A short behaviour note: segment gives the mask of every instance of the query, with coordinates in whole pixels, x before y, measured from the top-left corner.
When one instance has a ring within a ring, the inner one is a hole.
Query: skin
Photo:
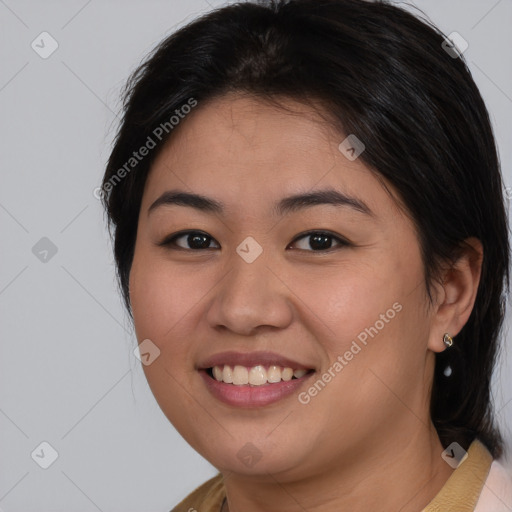
[[[343,137],[316,114],[312,107],[284,99],[292,114],[248,95],[232,94],[199,106],[182,122],[154,162],[144,190],[130,281],[130,294],[138,342],[149,338],[161,350],[160,356],[143,370],[160,408],[188,443],[224,474],[229,511],[368,511],[419,511],[432,500],[454,470],[440,458],[443,448],[428,415],[435,353],[444,350],[443,333],[456,336],[471,315],[480,276],[482,249],[478,240],[467,240],[471,245],[453,266],[444,268],[442,278],[433,285],[434,304],[428,302],[417,234],[411,221],[360,158],[350,162],[337,148]],[[235,408],[212,397],[197,370],[200,361],[218,352],[271,350],[316,369],[315,381],[347,350],[360,333],[374,324],[396,302],[403,307],[308,404],[300,404],[296,393],[274,404],[257,409]],[[370,216],[347,206],[316,205],[278,217],[272,214],[272,204],[285,196],[330,187],[363,201],[374,213]],[[179,205],[164,205],[148,213],[148,208],[163,192],[173,189],[201,194],[225,203],[225,213],[214,214]],[[186,236],[176,240],[176,247],[157,245],[170,235],[186,229],[205,232],[208,249],[191,249]],[[350,243],[346,246],[331,237],[331,249],[313,251],[309,237],[296,238],[308,230],[327,230]],[[236,247],[250,235],[263,247],[263,253],[250,265],[236,253]],[[236,454],[248,441],[258,448],[261,459],[247,467]]]

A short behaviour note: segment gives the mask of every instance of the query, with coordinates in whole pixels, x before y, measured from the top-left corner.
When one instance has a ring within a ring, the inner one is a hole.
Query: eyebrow
[[[291,213],[316,205],[329,205],[349,207],[356,211],[371,216],[375,215],[368,206],[361,200],[344,194],[331,188],[305,193],[292,195],[281,199],[274,206],[272,211],[274,215],[282,216]],[[171,190],[165,192],[154,201],[148,209],[148,215],[153,211],[162,206],[176,205],[194,208],[205,213],[219,214],[223,214],[225,210],[225,205],[220,201],[201,195],[178,190]]]

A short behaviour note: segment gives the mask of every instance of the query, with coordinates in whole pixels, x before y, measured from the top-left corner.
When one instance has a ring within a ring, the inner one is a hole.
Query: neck
[[[454,470],[440,458],[443,448],[434,428],[431,424],[429,429],[424,428],[415,436],[408,439],[400,434],[391,442],[383,444],[381,439],[378,446],[365,444],[365,451],[361,450],[356,458],[351,457],[342,464],[330,464],[304,478],[294,480],[288,475],[271,474],[255,477],[230,473],[225,482],[227,500],[221,512],[282,512],[283,508],[290,512],[344,512],[366,512],[373,509],[382,512],[419,512],[435,497]]]

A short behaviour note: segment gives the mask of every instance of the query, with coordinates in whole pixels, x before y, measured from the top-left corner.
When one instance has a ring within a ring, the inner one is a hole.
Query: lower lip
[[[298,379],[293,379],[289,381],[282,381],[278,383],[266,384],[259,386],[229,384],[215,380],[204,370],[200,370],[199,372],[213,396],[219,400],[231,406],[251,408],[256,407],[260,407],[275,403],[295,393],[313,374],[312,372]]]

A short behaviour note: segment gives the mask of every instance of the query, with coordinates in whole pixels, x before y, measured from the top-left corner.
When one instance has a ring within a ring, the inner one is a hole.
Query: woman
[[[437,29],[395,6],[358,0],[269,1],[228,6],[205,15],[164,40],[127,83],[124,116],[103,180],[104,202],[114,234],[114,249],[122,293],[133,320],[147,379],[161,409],[187,442],[218,469],[220,474],[191,493],[174,511],[358,511],[511,510],[512,480],[498,460],[505,446],[493,419],[489,385],[499,342],[509,273],[509,243],[498,157],[487,111],[462,57]]]

